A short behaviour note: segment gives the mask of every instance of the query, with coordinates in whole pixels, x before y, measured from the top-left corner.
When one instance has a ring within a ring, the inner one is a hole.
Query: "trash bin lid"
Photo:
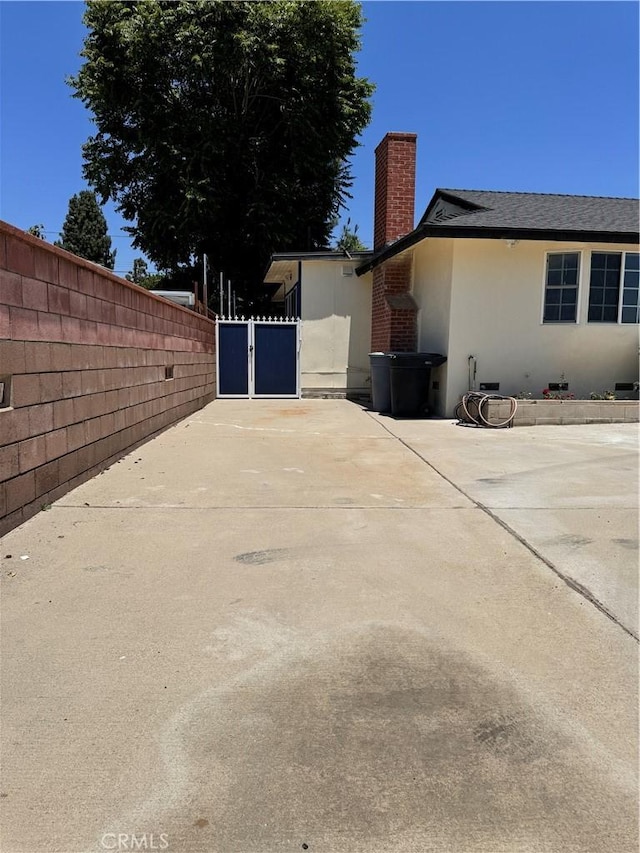
[[[394,353],[389,354],[392,361],[392,366],[437,367],[446,362],[447,357],[439,353],[417,352]]]

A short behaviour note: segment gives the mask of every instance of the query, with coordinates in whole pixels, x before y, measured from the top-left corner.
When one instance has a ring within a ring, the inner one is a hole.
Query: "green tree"
[[[46,239],[45,234],[44,224],[36,224],[31,226],[27,229],[27,233],[44,240]]]
[[[143,258],[135,258],[133,262],[133,269],[124,277],[128,280],[139,285],[148,275],[148,266],[146,262]]]
[[[165,277],[159,273],[149,273],[146,261],[142,258],[135,258],[133,262],[133,268],[124,278],[147,289],[152,289],[156,287],[160,284],[165,281]]]
[[[67,213],[60,236],[61,240],[55,241],[55,245],[73,253],[110,269],[114,268],[116,251],[111,251],[111,239],[107,233],[107,224],[103,213],[97,201],[95,193],[90,190],[83,190],[70,199]]]
[[[77,76],[69,80],[75,94],[92,112],[97,132],[84,146],[84,176],[104,200],[111,198],[130,225],[133,241],[160,269],[175,270],[206,253],[238,286],[259,282],[272,251],[327,247],[333,219],[344,204],[352,181],[348,159],[357,145],[356,138],[370,120],[372,84],[354,73],[362,18],[360,5],[352,0],[272,0],[268,2],[201,0],[126,2],[88,1],[84,20],[88,30],[82,53],[85,61]]]
[[[367,247],[363,244],[358,235],[358,225],[356,224],[352,230],[350,226],[350,218],[343,226],[342,231],[336,242],[336,248],[345,251],[349,253],[367,251]]]

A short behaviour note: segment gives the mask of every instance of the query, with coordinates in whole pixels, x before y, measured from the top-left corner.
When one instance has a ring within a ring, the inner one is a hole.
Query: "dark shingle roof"
[[[413,231],[379,250],[356,270],[356,275],[361,275],[425,238],[441,237],[526,239],[530,240],[603,242],[637,244],[640,238],[640,203],[638,199],[473,190],[437,189],[418,225]]]
[[[515,228],[569,231],[608,232],[632,232],[638,230],[640,214],[638,199],[597,197],[569,195],[473,190],[437,189],[433,200],[443,199],[458,207],[454,215],[447,217],[446,222],[457,227]],[[438,225],[438,220],[432,218],[434,205],[432,201],[419,224]]]

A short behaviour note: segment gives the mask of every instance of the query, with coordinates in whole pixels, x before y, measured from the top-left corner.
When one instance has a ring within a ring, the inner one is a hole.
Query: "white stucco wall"
[[[626,245],[520,241],[511,249],[504,240],[456,239],[452,254],[446,398],[441,405],[441,413],[451,415],[456,402],[468,388],[468,356],[475,356],[477,363],[476,382],[499,382],[501,394],[516,395],[521,391],[529,391],[537,398],[550,382],[568,381],[570,391],[580,397],[614,388],[615,382],[632,382],[638,380],[638,326],[587,322],[591,251],[638,251],[638,247]],[[548,252],[581,252],[577,323],[542,323],[546,256]],[[429,320],[422,318],[421,346],[431,339],[424,330],[429,329]],[[438,300],[433,297],[424,301],[423,314]],[[416,275],[414,290],[418,295],[424,287]],[[440,281],[435,290],[444,294],[447,286]],[[446,324],[446,314],[440,310],[438,324]]]
[[[370,389],[369,350],[371,327],[371,299],[372,273],[357,278],[355,274],[356,263],[345,261],[303,261],[301,293],[301,389],[325,389],[366,390]],[[352,277],[343,275],[343,266],[354,270]]]
[[[447,355],[449,351],[449,339],[454,241],[450,238],[442,239],[435,238],[423,241],[416,246],[413,256],[413,294],[420,308],[418,315],[418,350],[426,352],[436,352]],[[445,414],[445,394],[447,385],[448,362],[439,368],[432,370],[430,378],[432,387],[434,382],[439,387],[430,389],[430,407],[438,414]]]

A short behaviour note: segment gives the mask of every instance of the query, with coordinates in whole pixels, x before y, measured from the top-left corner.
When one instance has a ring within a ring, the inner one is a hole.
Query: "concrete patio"
[[[1,539],[2,643],[2,853],[164,849],[178,853],[269,853],[279,851],[438,853],[621,853],[637,850],[637,425],[535,426],[497,431],[467,429],[446,421],[395,421],[340,400],[214,401]]]

